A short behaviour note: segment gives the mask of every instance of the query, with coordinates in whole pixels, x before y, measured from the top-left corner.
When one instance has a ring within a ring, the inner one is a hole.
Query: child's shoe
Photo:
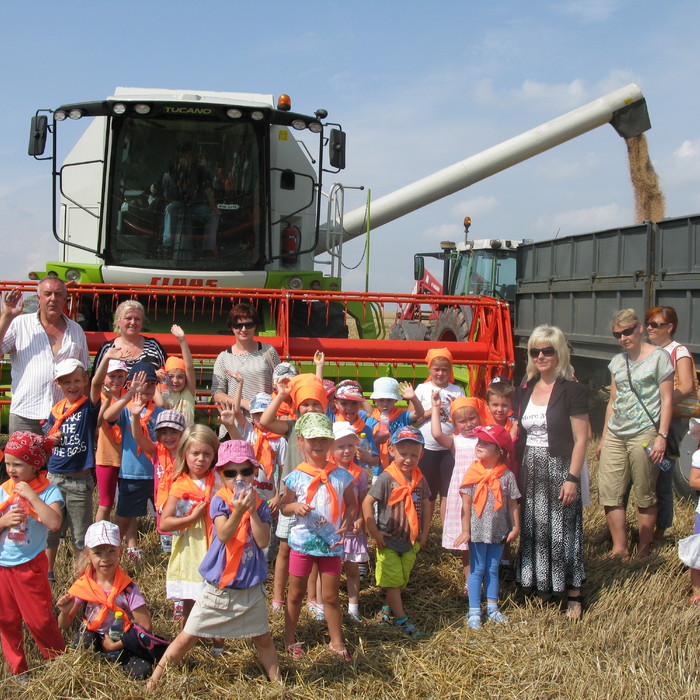
[[[471,607],[467,616],[467,623],[470,629],[476,630],[481,629],[482,625],[481,618],[481,609],[471,609]]]
[[[413,639],[418,639],[424,636],[410,621],[408,617],[404,615],[404,617],[395,619],[394,624],[402,630],[402,632]]]
[[[274,613],[283,613],[284,611],[284,601],[276,600],[273,599],[271,603],[271,611]]]
[[[175,600],[173,604],[173,620],[181,620],[184,615],[184,602],[181,600]]]
[[[126,549],[126,555],[132,562],[137,563],[141,562],[143,558],[143,551],[138,547],[130,547]]]
[[[376,618],[379,624],[383,626],[387,626],[392,624],[392,612],[390,607],[385,604],[377,614]]]
[[[487,616],[489,621],[499,624],[508,624],[508,620],[506,616],[497,609],[487,611]]]
[[[357,623],[361,623],[362,622],[362,618],[359,614],[359,613],[352,612],[348,612],[347,614],[349,619],[353,622]]]

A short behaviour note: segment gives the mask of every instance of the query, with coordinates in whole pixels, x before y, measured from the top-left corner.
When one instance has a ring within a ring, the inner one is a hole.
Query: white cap
[[[69,358],[61,361],[55,366],[54,375],[54,379],[58,379],[62,377],[70,374],[77,369],[87,370],[81,361],[73,358]]]
[[[91,548],[95,548],[101,545],[111,545],[117,547],[121,545],[121,537],[119,528],[115,523],[103,520],[94,523],[88,528],[85,534],[85,546]]]
[[[128,368],[125,362],[121,360],[115,359],[110,359],[108,363],[107,374],[120,370],[128,373]]]
[[[347,421],[338,421],[333,424],[333,431],[335,439],[336,441],[349,435],[357,436],[351,424]]]

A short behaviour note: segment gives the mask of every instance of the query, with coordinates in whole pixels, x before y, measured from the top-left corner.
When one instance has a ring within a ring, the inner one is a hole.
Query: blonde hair
[[[207,426],[199,424],[195,424],[185,429],[178,447],[173,472],[173,480],[177,478],[184,473],[189,473],[186,461],[186,455],[190,445],[196,441],[201,442],[209,446],[213,449],[214,455],[210,469],[213,467],[216,462],[219,448],[219,442],[217,437],[213,430]]]
[[[529,354],[530,349],[534,347],[541,347],[552,346],[556,352],[557,362],[556,373],[558,377],[570,380],[574,378],[573,371],[570,362],[570,354],[568,344],[564,334],[559,327],[543,324],[534,329],[528,341],[528,356],[526,372],[528,381],[539,374],[533,358]]]
[[[611,327],[612,328],[616,326],[628,326],[640,324],[641,322],[634,309],[629,308],[617,311],[612,318]]]
[[[114,313],[114,332],[120,333],[118,325],[119,321],[130,311],[139,311],[144,321],[146,318],[145,310],[142,304],[138,301],[134,299],[130,299],[119,304]]]

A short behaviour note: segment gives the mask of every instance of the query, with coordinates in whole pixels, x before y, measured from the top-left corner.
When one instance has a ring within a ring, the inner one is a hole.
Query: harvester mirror
[[[339,129],[331,129],[329,143],[329,157],[330,165],[333,167],[341,170],[345,168],[346,133]]]
[[[46,115],[35,115],[31,120],[29,145],[28,148],[28,155],[33,156],[41,156],[44,152],[46,143],[48,127],[48,121]]]
[[[423,279],[425,270],[425,262],[423,257],[416,255],[414,258],[414,280],[419,281]]]

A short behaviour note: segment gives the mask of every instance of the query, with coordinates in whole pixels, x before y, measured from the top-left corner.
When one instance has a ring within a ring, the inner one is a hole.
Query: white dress
[[[467,543],[454,547],[454,541],[462,533],[462,499],[459,489],[467,470],[475,459],[475,450],[477,438],[463,436],[454,434],[454,443],[455,464],[448,490],[442,540],[442,545],[444,549],[465,551],[469,549]]]

